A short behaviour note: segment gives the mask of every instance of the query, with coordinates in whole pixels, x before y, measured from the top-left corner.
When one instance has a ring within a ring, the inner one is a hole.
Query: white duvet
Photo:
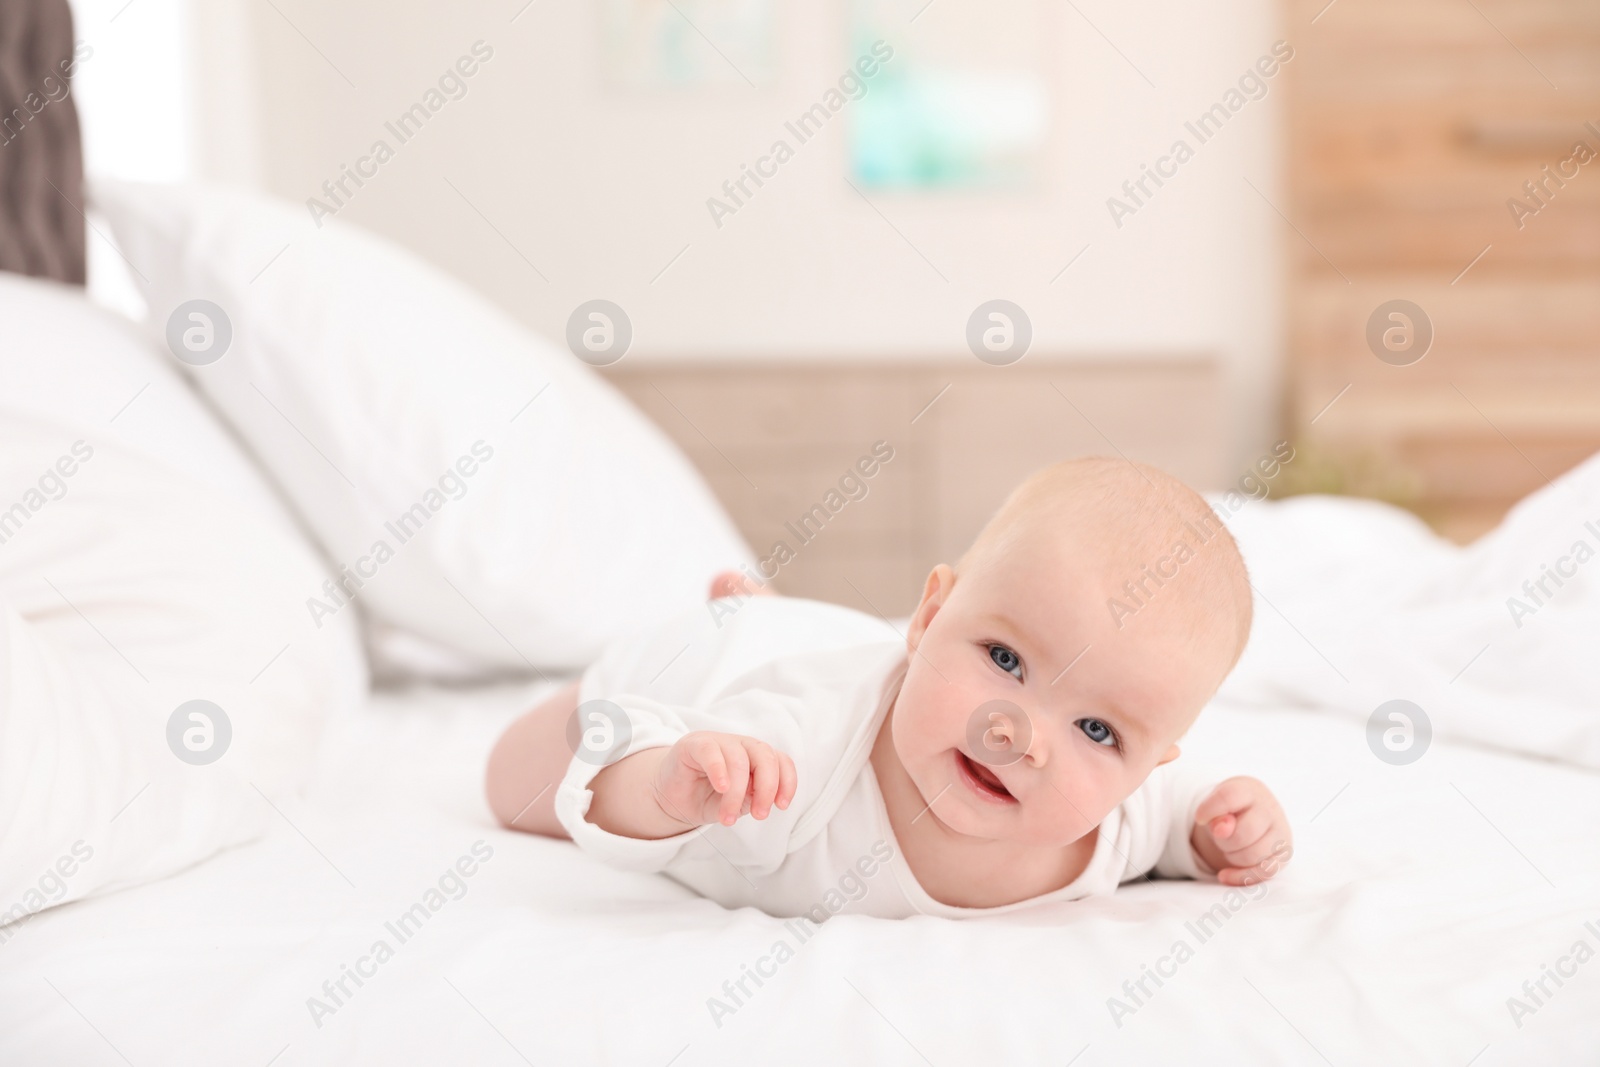
[[[495,830],[479,790],[484,756],[501,727],[545,688],[387,694],[329,724],[309,792],[271,812],[269,836],[155,884],[51,910],[12,930],[0,953],[0,1064],[596,1063],[1054,1063],[1508,1064],[1593,1062],[1600,1045],[1600,776],[1595,773],[1594,579],[1584,570],[1517,628],[1504,601],[1580,538],[1561,524],[1593,509],[1593,460],[1471,550],[1452,549],[1386,508],[1331,500],[1248,506],[1232,518],[1255,573],[1260,630],[1239,672],[1185,742],[1186,755],[1254,772],[1277,791],[1297,829],[1295,862],[1253,897],[1210,884],[1155,881],[1110,896],[981,921],[832,919],[812,938],[754,910],[726,911],[661,878],[605,869],[566,844]],[[1430,716],[1434,739],[1420,759],[1398,766],[1375,756],[1366,722],[1380,702],[1410,698]]]
[[[1438,538],[1411,514],[1376,503],[1325,497],[1297,498],[1267,506],[1248,504],[1228,521],[1250,565],[1257,592],[1256,620],[1247,654],[1223,689],[1226,696],[1266,707],[1294,704],[1367,717],[1381,702],[1404,698],[1423,708],[1436,732],[1498,749],[1563,760],[1600,771],[1600,457],[1599,453],[1518,504],[1497,528],[1464,549]]]

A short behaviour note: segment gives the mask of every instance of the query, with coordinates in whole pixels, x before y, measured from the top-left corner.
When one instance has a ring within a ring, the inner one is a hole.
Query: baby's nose
[[[1037,740],[1031,717],[1025,709],[1008,700],[992,700],[979,707],[969,722],[968,739],[975,756],[992,765],[1009,765],[1033,756]]]

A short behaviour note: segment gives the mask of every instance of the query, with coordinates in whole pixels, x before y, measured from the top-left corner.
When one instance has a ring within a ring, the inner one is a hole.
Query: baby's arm
[[[617,836],[650,839],[672,836],[714,821],[730,825],[745,812],[765,820],[774,804],[786,810],[797,791],[797,774],[791,757],[754,738],[699,730],[685,735],[672,746],[644,749],[600,770],[589,784],[594,796],[586,820]],[[496,743],[487,765],[486,790],[491,809],[501,823],[510,828],[560,838],[569,836],[555,814],[555,792],[573,756],[567,740],[567,723],[578,705],[578,687],[575,682],[514,722]]]
[[[655,839],[673,836],[715,821],[730,826],[746,812],[758,820],[767,818],[773,806],[786,810],[795,795],[798,777],[791,757],[752,737],[697,730],[685,735],[670,747],[651,748],[629,756],[599,771],[588,785],[594,797],[585,818],[608,833],[631,838]]]

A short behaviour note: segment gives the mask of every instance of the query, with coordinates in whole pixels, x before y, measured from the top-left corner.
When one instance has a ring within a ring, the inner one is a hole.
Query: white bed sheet
[[[1359,720],[1304,711],[1211,707],[1189,739],[1185,757],[1216,759],[1263,776],[1281,796],[1298,832],[1298,856],[1261,899],[1244,904],[1204,943],[1186,927],[1227,893],[1215,884],[1139,883],[1109,897],[981,921],[832,919],[732,1014],[715,1020],[707,1002],[792,931],[754,910],[726,911],[659,877],[608,870],[563,843],[496,830],[479,792],[484,755],[506,721],[548,688],[384,693],[329,729],[315,782],[302,802],[283,805],[268,836],[159,883],[50,910],[23,924],[0,949],[0,1064],[512,1064],[937,1063],[1121,1064],[1191,1062],[1490,1065],[1592,1062],[1600,1041],[1600,962],[1588,962],[1518,1027],[1506,1003],[1581,939],[1599,947],[1600,867],[1600,774],[1441,740],[1418,764],[1394,768],[1372,758]],[[494,855],[402,945],[386,928],[480,840]],[[395,950],[333,1014],[315,1021],[307,1001],[382,938]],[[1118,1026],[1107,1004],[1182,939],[1195,951]]]

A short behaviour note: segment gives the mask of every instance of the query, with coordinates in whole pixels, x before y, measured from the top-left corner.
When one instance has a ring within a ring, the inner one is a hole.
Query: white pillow
[[[323,568],[269,488],[163,355],[153,351],[134,325],[96,307],[75,287],[0,273],[0,316],[7,334],[0,355],[0,925],[23,919],[48,905],[163,876],[255,835],[273,814],[264,797],[282,795],[305,777],[325,718],[362,701],[367,682],[358,633],[348,619],[317,630],[305,620],[300,599],[321,581]],[[222,709],[197,720],[175,712],[197,699]]]
[[[187,301],[208,300],[222,309],[232,331],[227,349],[215,362],[190,367],[195,381],[275,477],[335,563],[335,584],[303,607],[308,618],[344,617],[359,602],[369,615],[375,666],[380,672],[438,676],[583,667],[613,636],[702,600],[716,571],[752,563],[750,552],[702,480],[673,444],[584,363],[534,336],[474,292],[386,241],[333,219],[316,226],[303,208],[242,191],[93,181],[90,198],[110,222],[126,256],[148,280],[149,330],[165,339],[176,310],[178,348],[186,323],[204,343],[206,323],[185,318]]]

